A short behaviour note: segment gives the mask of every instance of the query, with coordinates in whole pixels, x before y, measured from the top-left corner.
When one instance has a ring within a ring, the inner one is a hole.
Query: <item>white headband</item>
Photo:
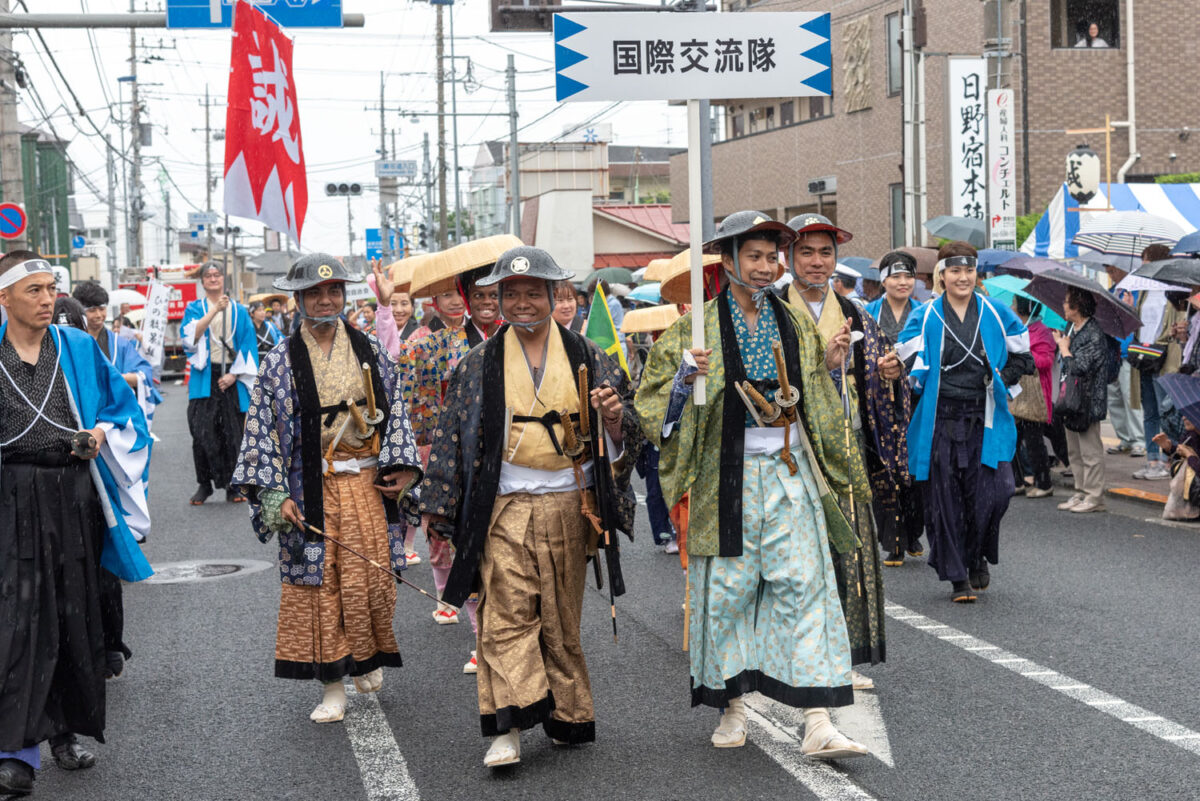
[[[939,273],[949,267],[967,267],[971,269],[977,269],[977,258],[969,256],[951,256],[944,259],[939,260],[935,266],[935,273]]]
[[[39,273],[47,273],[53,275],[53,269],[49,262],[43,259],[31,259],[15,266],[0,275],[0,290],[10,287],[28,276]]]

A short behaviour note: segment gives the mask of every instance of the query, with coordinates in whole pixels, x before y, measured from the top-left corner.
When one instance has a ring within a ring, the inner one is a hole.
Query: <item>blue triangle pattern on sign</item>
[[[562,14],[555,14],[553,27],[554,41],[559,42],[576,34],[586,29],[586,26],[579,23]],[[828,38],[828,21],[826,27],[826,35]]]
[[[558,73],[586,59],[585,55],[559,44],[555,44],[555,68]]]
[[[831,42],[827,40],[800,54],[805,58],[811,59],[823,67],[830,67],[832,63]]]
[[[801,83],[823,95],[828,96],[832,95],[832,72],[830,68],[826,68]]]
[[[831,25],[830,14],[826,13],[815,18],[800,26],[800,28],[823,38],[828,41],[831,37]],[[556,29],[556,40],[558,38]]]
[[[589,87],[587,85],[559,73],[556,77],[556,101],[562,101]]]

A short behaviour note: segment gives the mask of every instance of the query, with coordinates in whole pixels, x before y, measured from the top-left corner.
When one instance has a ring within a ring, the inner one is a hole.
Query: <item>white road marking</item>
[[[383,712],[376,694],[358,694],[351,680],[344,682],[349,703],[343,723],[347,733],[357,762],[368,801],[419,801],[420,794],[407,769],[407,765]]]
[[[821,801],[877,801],[874,797],[829,764],[804,757],[800,751],[803,738],[800,728],[780,722],[776,718],[778,704],[755,694],[746,703],[747,719],[754,744],[792,775]]]
[[[842,733],[866,746],[870,751],[871,755],[891,768],[895,767],[890,746],[890,742],[877,695],[872,692],[854,692],[855,702],[852,706],[831,709],[831,716],[836,726]]]
[[[947,641],[954,646],[1049,688],[1180,748],[1200,755],[1200,733],[1101,690],[1011,653],[978,638],[947,626],[954,635],[952,640],[944,635],[939,635],[938,639]],[[884,610],[888,616],[920,630],[932,628],[936,621],[897,604],[887,603]]]

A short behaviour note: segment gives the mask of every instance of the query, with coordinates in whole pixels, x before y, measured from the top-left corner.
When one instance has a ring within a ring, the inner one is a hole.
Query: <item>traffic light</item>
[[[426,223],[418,223],[418,247],[423,250],[428,250],[428,238],[427,234],[428,230]]]
[[[330,182],[325,185],[326,196],[356,196],[362,194],[362,184],[355,182]]]

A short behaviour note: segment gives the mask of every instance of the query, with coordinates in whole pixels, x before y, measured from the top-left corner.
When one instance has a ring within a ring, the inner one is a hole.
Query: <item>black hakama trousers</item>
[[[217,383],[222,373],[218,365],[210,365],[211,377],[211,389],[209,398],[193,398],[188,401],[187,418],[197,481],[201,486],[210,484],[219,489],[227,488],[236,464],[243,432],[244,416],[240,409],[237,383],[225,391],[220,390]]]
[[[101,506],[86,463],[65,455],[45,455],[41,465],[4,463],[0,470],[0,751],[14,752],[68,731],[89,736],[102,742],[105,722],[104,630],[100,608],[100,558],[105,532]]]
[[[946,581],[967,581],[970,571],[984,560],[991,564],[998,564],[999,527],[1014,490],[1011,462],[1002,462],[994,469],[981,464],[985,412],[983,404],[940,399],[933,438],[928,481],[922,482],[930,549],[929,564],[937,570],[939,579]]]

